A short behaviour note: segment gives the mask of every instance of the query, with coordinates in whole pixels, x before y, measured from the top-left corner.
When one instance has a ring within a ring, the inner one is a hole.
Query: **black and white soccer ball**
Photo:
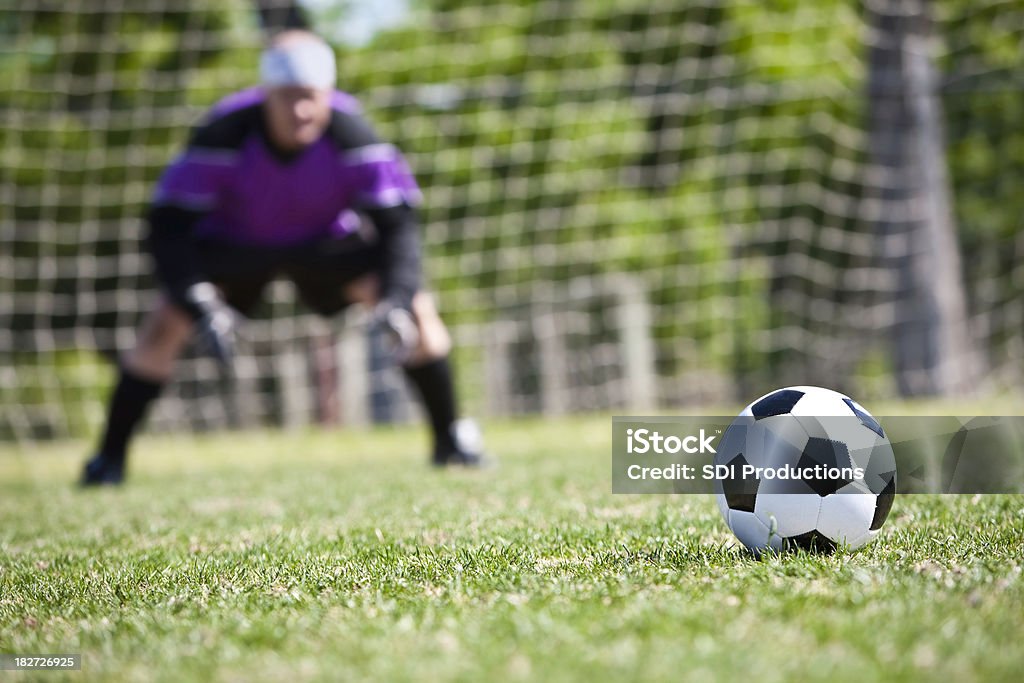
[[[856,549],[876,538],[893,503],[897,481],[894,453],[880,423],[850,397],[826,388],[799,386],[775,390],[749,404],[728,428],[717,449],[715,465],[732,465],[735,476],[716,478],[715,485],[719,508],[729,527],[745,547],[756,553],[799,548],[830,553],[840,546]],[[838,476],[779,478],[778,472],[827,472]]]

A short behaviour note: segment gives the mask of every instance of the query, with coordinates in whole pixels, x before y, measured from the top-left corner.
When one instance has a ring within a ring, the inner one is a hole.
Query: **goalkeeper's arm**
[[[220,298],[214,286],[202,277],[199,268],[193,229],[203,214],[191,210],[165,205],[151,207],[148,217],[150,228],[148,245],[154,260],[157,280],[172,302],[188,313],[197,325],[202,347],[225,366],[229,368],[233,360],[236,340],[236,315]]]
[[[380,300],[408,311],[412,311],[412,299],[421,286],[422,277],[421,248],[418,221],[414,209],[407,205],[402,204],[394,207],[368,209],[366,213],[373,222],[378,234],[382,252],[382,269],[380,273]]]
[[[199,272],[194,235],[194,227],[201,217],[200,213],[179,207],[166,205],[154,205],[147,216],[150,229],[147,245],[154,261],[157,280],[170,299],[197,320],[201,313],[191,305],[186,294],[190,287],[202,281]]]
[[[392,354],[397,362],[406,362],[419,342],[418,330],[412,312],[413,298],[422,286],[422,256],[418,222],[415,212],[410,206],[403,204],[395,207],[369,209],[365,212],[375,225],[380,241],[383,262],[380,273],[380,300],[375,310],[373,324],[384,329],[392,340]]]

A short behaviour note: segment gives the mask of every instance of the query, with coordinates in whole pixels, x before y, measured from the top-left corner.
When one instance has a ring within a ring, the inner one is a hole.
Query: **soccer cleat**
[[[436,449],[431,463],[436,467],[459,466],[477,468],[483,468],[493,466],[494,462],[484,451],[481,430],[474,420],[466,419],[455,420],[451,427],[451,443],[448,448],[443,447]]]
[[[113,464],[102,454],[97,454],[85,464],[80,483],[82,487],[113,485],[118,485],[122,483],[124,478],[123,464]]]

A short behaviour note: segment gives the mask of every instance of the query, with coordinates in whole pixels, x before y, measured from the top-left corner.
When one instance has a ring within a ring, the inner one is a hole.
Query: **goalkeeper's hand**
[[[190,286],[185,295],[188,310],[196,322],[198,342],[203,352],[216,359],[223,369],[229,372],[233,371],[240,320],[240,315],[223,301],[212,284],[205,282]]]
[[[412,313],[407,309],[388,300],[383,300],[374,309],[371,319],[370,326],[372,331],[379,331],[383,333],[388,354],[396,364],[403,364],[409,360],[419,344],[419,331]]]

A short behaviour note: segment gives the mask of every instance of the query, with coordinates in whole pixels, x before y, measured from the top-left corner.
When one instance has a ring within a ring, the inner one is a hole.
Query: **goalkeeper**
[[[472,423],[457,418],[449,361],[450,338],[430,298],[422,289],[421,247],[415,210],[420,191],[398,149],[376,138],[353,98],[334,89],[336,73],[333,51],[320,39],[309,32],[292,30],[276,35],[260,59],[261,87],[232,94],[216,105],[193,132],[187,149],[164,171],[148,214],[149,242],[163,296],[142,323],[135,347],[122,358],[119,380],[110,400],[106,426],[97,453],[85,466],[83,484],[119,483],[123,479],[128,442],[172,374],[174,363],[194,333],[204,349],[230,369],[235,349],[238,314],[248,314],[259,301],[266,284],[280,274],[292,280],[306,306],[327,317],[356,302],[372,307],[372,323],[386,331],[394,356],[422,399],[433,434],[433,465],[481,465],[478,437]]]

